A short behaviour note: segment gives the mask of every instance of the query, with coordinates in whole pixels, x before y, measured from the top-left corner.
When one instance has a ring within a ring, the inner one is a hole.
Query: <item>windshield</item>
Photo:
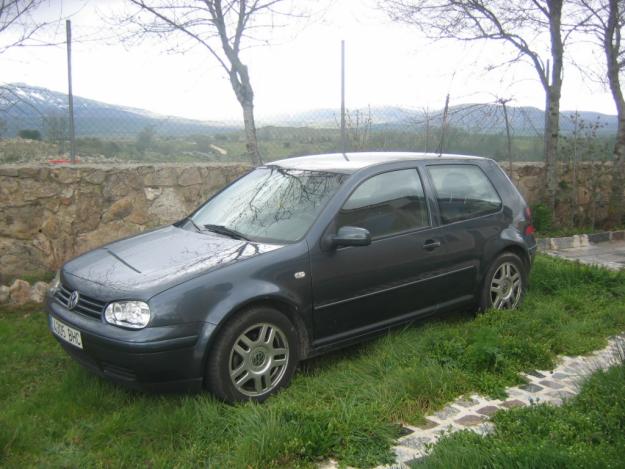
[[[294,170],[275,167],[263,167],[255,170],[237,181],[210,200],[195,213],[191,220],[197,227],[219,232],[223,234],[233,233],[248,239],[280,242],[293,242],[303,237],[310,227],[324,205],[335,192],[344,179],[342,174],[314,171]]]

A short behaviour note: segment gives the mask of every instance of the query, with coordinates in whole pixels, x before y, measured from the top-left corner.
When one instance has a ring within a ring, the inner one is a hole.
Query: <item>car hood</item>
[[[63,269],[64,276],[70,275],[85,280],[92,284],[91,293],[103,287],[121,292],[134,292],[140,290],[149,295],[155,294],[205,272],[250,258],[282,247],[281,245],[261,243],[235,239],[215,233],[190,231],[174,226],[169,226],[117,241],[84,254],[68,262]],[[98,297],[110,296],[99,294]],[[71,285],[74,289],[79,286]]]

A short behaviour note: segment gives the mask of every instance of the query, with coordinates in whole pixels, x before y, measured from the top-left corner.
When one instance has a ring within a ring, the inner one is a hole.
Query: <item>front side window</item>
[[[352,194],[340,210],[337,219],[337,227],[352,226],[368,229],[373,238],[429,226],[429,220],[427,207],[420,178],[416,169],[409,169],[389,172],[374,176],[362,183]]]
[[[447,165],[433,165],[428,167],[437,195],[438,203],[443,224],[450,223],[480,216],[495,212],[500,209],[502,202],[489,179],[478,166],[466,164],[451,164]]]
[[[317,171],[295,170],[269,166],[256,169],[237,181],[210,200],[196,212],[192,219],[195,225],[200,228],[215,226],[233,230],[252,240],[274,241],[279,243],[296,241],[304,236],[323,207],[344,180],[345,176],[341,174]]]

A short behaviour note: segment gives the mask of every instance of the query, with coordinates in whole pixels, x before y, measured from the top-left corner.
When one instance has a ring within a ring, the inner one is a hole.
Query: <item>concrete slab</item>
[[[595,265],[614,270],[625,269],[625,241],[612,241],[595,244],[590,244],[586,246],[547,250],[546,253],[552,255],[580,262],[586,264]]]

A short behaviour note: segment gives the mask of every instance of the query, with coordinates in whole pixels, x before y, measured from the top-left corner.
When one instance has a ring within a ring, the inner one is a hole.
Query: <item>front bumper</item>
[[[100,320],[69,311],[53,298],[48,296],[45,307],[47,314],[81,332],[83,350],[53,335],[66,352],[76,361],[84,367],[98,375],[127,387],[148,391],[197,391],[202,389],[205,353],[210,336],[216,327],[209,323],[186,323],[170,326],[150,327],[140,330],[127,330],[110,325]]]

